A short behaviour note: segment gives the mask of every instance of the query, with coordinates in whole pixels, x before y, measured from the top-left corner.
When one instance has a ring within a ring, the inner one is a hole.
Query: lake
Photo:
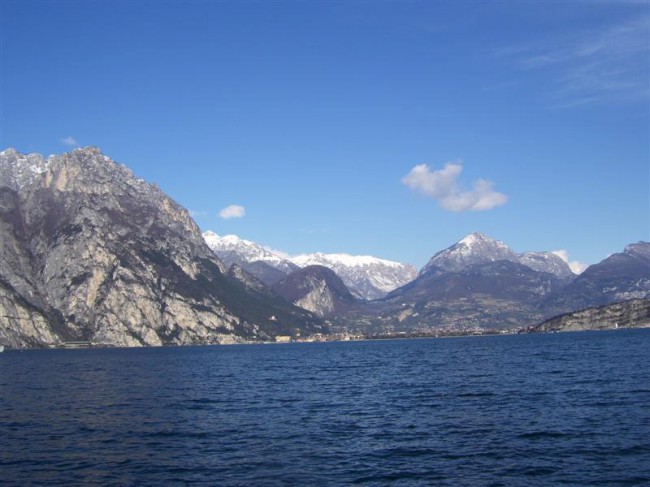
[[[618,330],[600,332],[330,343],[122,349],[9,351],[0,354],[0,482],[9,485],[43,484],[52,485],[154,485],[165,484],[244,485],[541,485],[551,483],[571,483],[581,485],[641,485],[650,483],[650,330]]]

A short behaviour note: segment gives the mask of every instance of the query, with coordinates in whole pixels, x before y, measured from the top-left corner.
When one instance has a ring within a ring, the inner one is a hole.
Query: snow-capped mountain
[[[327,254],[319,253],[298,255],[289,260],[266,249],[257,243],[242,239],[234,235],[220,236],[208,230],[203,236],[208,245],[227,266],[237,264],[267,284],[271,285],[298,269],[314,265],[326,267],[334,271],[342,280],[351,292],[358,297],[369,300],[381,298],[391,291],[413,280],[417,275],[417,269],[413,266],[369,256],[354,256],[346,254]]]
[[[549,252],[527,252],[519,254],[513,251],[504,243],[480,233],[472,233],[450,247],[435,254],[420,272],[420,274],[426,274],[430,269],[436,268],[451,272],[458,272],[470,266],[503,260],[518,263],[539,272],[545,272],[563,279],[575,277],[568,264],[556,254]]]
[[[292,272],[299,269],[299,266],[253,242],[231,235],[220,236],[211,231],[205,231],[203,235],[204,240],[216,255],[229,267],[236,264],[267,284],[272,285]]]
[[[414,266],[369,256],[354,256],[346,254],[333,254],[315,253],[302,255],[292,258],[292,262],[302,267],[313,265],[320,265],[331,269],[339,276],[352,293],[364,299],[370,300],[382,298],[389,292],[410,282],[417,276],[417,270]]]
[[[473,233],[468,235],[458,242],[450,247],[435,254],[423,268],[419,274],[423,274],[433,267],[435,267],[452,272],[456,272],[472,265],[485,263],[499,260],[518,261],[517,254],[508,247],[503,242],[492,239],[480,233]]]

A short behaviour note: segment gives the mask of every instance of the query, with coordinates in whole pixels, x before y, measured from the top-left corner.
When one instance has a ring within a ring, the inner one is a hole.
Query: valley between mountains
[[[210,230],[202,233],[187,211],[156,187],[136,177],[128,168],[111,160],[93,146],[46,158],[9,149],[0,153],[0,344],[15,348],[54,346],[73,341],[85,341],[110,346],[145,346],[275,341],[278,337],[305,338],[335,333],[369,335],[398,333],[421,334],[456,331],[525,329],[561,314],[619,303],[633,302],[633,310],[600,311],[588,316],[636,316],[647,312],[646,300],[650,299],[650,242],[633,243],[576,276],[565,261],[551,252],[514,252],[504,242],[473,232],[450,247],[436,252],[420,271],[410,265],[367,256],[318,253],[287,258],[274,253],[260,245],[233,235],[220,236]]]

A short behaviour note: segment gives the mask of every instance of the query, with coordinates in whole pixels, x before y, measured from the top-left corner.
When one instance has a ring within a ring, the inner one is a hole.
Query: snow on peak
[[[360,267],[372,265],[382,265],[388,267],[399,268],[405,265],[400,263],[366,255],[352,255],[344,253],[324,254],[326,253],[315,253],[313,254],[302,254],[290,259],[296,264],[302,267],[309,265],[322,265],[327,267],[329,264],[346,266],[347,267]]]
[[[493,239],[482,233],[475,232],[469,234],[459,241],[456,245],[463,245],[469,248],[484,245],[489,245],[503,248],[507,248],[507,245],[501,241]]]
[[[19,190],[37,180],[41,174],[45,173],[48,169],[50,164],[50,159],[44,159],[42,155],[36,153],[24,154],[11,147],[0,152],[0,183],[14,189]]]
[[[435,254],[421,271],[421,275],[434,267],[448,271],[455,272],[461,271],[469,266],[503,260],[521,264],[539,272],[545,272],[553,274],[561,278],[567,278],[573,275],[569,266],[559,257],[548,252],[527,252],[520,254],[514,252],[503,242],[489,237],[480,233],[471,233],[455,244],[448,248]]]
[[[383,297],[389,292],[408,283],[416,277],[418,271],[413,266],[366,255],[356,256],[343,253],[329,254],[315,253],[299,255],[293,258],[292,262],[302,267],[313,265],[319,265],[330,268],[341,278],[351,292],[365,299],[377,299]]]
[[[291,262],[255,243],[241,238],[233,234],[221,236],[211,231],[207,231],[203,233],[203,238],[216,255],[224,259],[227,264],[238,263],[249,263],[262,261],[280,270],[289,271],[296,268]]]
[[[246,263],[252,263],[261,261],[287,274],[301,267],[316,265],[324,266],[334,271],[354,294],[365,299],[379,299],[391,291],[413,280],[417,274],[417,270],[413,266],[366,255],[357,256],[343,253],[332,254],[318,253],[301,255],[291,258],[286,258],[256,243],[242,239],[235,235],[220,236],[213,231],[207,231],[202,234],[209,247],[228,265]]]
[[[481,234],[477,233],[471,233],[466,236],[457,243],[461,244],[464,244],[470,246],[483,239],[485,237]]]

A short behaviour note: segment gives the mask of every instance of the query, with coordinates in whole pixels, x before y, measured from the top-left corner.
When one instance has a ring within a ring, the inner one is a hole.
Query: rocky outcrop
[[[321,331],[321,325],[313,316],[280,300],[232,275],[206,245],[199,229],[187,212],[159,189],[134,176],[127,168],[112,161],[95,148],[90,147],[46,159],[34,154],[25,155],[9,149],[0,154],[0,285],[0,341],[12,347],[47,345],[69,340],[85,340],[121,346],[204,343],[222,343],[269,339],[278,334],[290,335],[300,331]]]
[[[304,268],[294,272],[273,286],[273,290],[288,301],[315,314],[320,317],[327,317],[347,310],[356,303],[356,300],[346,287],[342,280],[331,269],[321,266],[308,266]]]
[[[534,328],[533,331],[540,332],[573,331],[594,330],[640,327],[650,327],[650,299],[637,299],[624,302],[586,309],[552,318]]]

